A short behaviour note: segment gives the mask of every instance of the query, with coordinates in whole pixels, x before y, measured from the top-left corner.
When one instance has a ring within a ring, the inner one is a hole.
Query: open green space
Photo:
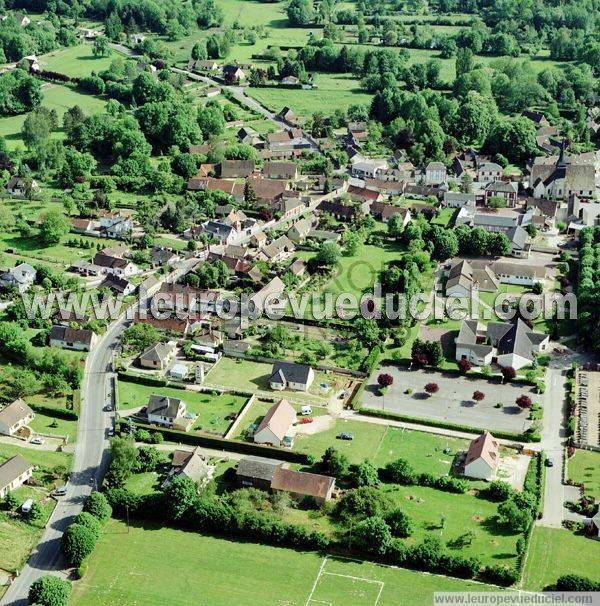
[[[127,381],[118,381],[119,409],[127,409],[143,407],[147,405],[149,397],[153,394],[157,394],[181,399],[187,405],[187,411],[199,415],[194,428],[223,434],[232,422],[224,418],[232,413],[237,414],[248,399],[246,396],[240,396],[227,393],[214,395],[210,393],[182,389],[143,385]]]
[[[30,427],[36,432],[44,435],[61,436],[66,436],[69,444],[75,442],[77,433],[77,421],[63,419],[37,412],[36,411],[34,420],[30,423]]]
[[[355,584],[352,577],[368,579],[383,587],[377,606],[395,606],[406,603],[412,606],[430,606],[434,591],[489,590],[489,586],[401,569],[380,566],[372,563],[351,561],[328,558],[324,565],[322,555],[248,543],[240,543],[167,528],[134,525],[129,528],[123,523],[111,520],[90,559],[88,571],[84,579],[75,583],[71,605],[76,606],[111,606],[115,604],[142,604],[146,606],[188,606],[191,596],[202,596],[202,602],[214,606],[228,606],[240,604],[247,606],[314,606],[319,602],[308,602],[314,585],[313,598],[331,594],[335,599],[331,606],[362,606],[363,602],[355,601]],[[161,557],[161,577],[168,578],[169,582],[157,582],[156,550],[159,544]],[[346,584],[335,583],[340,593],[330,591],[332,575],[345,575]]]
[[[334,419],[329,429],[310,435],[297,435],[294,442],[293,450],[311,455],[319,460],[327,448],[333,446],[340,452],[346,455],[351,463],[359,463],[367,459],[372,461],[375,456],[386,433],[386,426],[345,419]],[[336,439],[337,434],[344,432],[354,436],[353,440],[346,440]]]
[[[541,590],[556,583],[559,576],[567,574],[575,574],[588,577],[600,583],[600,568],[598,564],[600,556],[600,543],[584,536],[576,535],[566,530],[535,526],[533,532],[531,542],[524,570],[522,585],[525,590]]]
[[[575,482],[584,484],[586,495],[595,497],[597,501],[600,500],[600,453],[598,452],[577,449],[572,457],[567,460],[568,477]]]
[[[117,55],[110,49],[108,55],[98,57],[93,55],[91,43],[85,43],[74,46],[63,48],[41,56],[38,59],[42,69],[46,70],[59,72],[67,75],[71,77],[77,77],[88,76],[93,71],[97,73],[108,68]]]
[[[42,88],[43,96],[42,105],[51,109],[55,109],[58,114],[60,122],[65,111],[78,104],[85,114],[91,114],[101,112],[106,102],[99,98],[92,95],[80,93],[71,86],[45,83]],[[21,130],[27,114],[19,114],[21,115],[0,118],[0,136],[5,137],[8,149],[13,149],[19,146],[23,146],[21,135]],[[54,131],[53,136],[60,138],[64,137],[62,130]]]
[[[330,114],[336,109],[347,110],[349,106],[356,104],[370,104],[372,95],[360,88],[360,81],[350,74],[335,74],[315,73],[314,78],[315,88],[308,90],[271,87],[265,88],[248,88],[246,93],[273,111],[279,111],[287,104],[296,114],[307,117],[316,112]]]
[[[389,426],[377,449],[372,461],[377,466],[383,466],[388,462],[400,458],[407,460],[418,473],[429,473],[437,476],[449,473],[453,459],[457,453],[468,449],[469,441],[430,433],[415,431]],[[450,452],[444,453],[447,448]]]
[[[272,364],[222,357],[206,376],[205,381],[206,386],[225,387],[251,393],[260,390],[271,394],[276,397],[286,398],[296,401],[310,400],[327,402],[330,393],[335,387],[335,381],[324,373],[317,371],[315,375],[315,379],[307,392],[287,390],[275,391],[271,389],[268,382],[272,369]],[[321,384],[328,385],[327,389],[323,388]]]
[[[10,444],[0,443],[0,463],[4,462],[8,459],[16,455],[21,455],[29,462],[38,467],[44,481],[49,478],[45,477],[56,468],[60,466],[69,469],[71,464],[72,455],[68,453],[55,451],[51,451],[33,448],[26,448]]]

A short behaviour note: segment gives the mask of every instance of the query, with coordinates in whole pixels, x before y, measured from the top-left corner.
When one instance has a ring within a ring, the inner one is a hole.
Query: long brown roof
[[[275,490],[280,490],[292,493],[320,498],[326,498],[335,481],[333,477],[304,472],[296,471],[280,467],[275,470],[271,484],[271,488]]]

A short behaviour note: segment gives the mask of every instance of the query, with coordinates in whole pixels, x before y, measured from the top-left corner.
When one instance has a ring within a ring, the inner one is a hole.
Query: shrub
[[[71,583],[52,575],[47,575],[41,577],[33,582],[29,590],[28,598],[30,604],[35,604],[39,606],[67,606],[71,593]]]
[[[91,514],[87,512],[83,512],[75,516],[74,523],[84,526],[91,530],[94,534],[96,542],[99,538],[101,533],[101,526],[100,521],[96,517]]]
[[[473,394],[472,398],[473,398],[474,401],[479,402],[484,400],[485,399],[485,395],[483,392],[476,390]]]
[[[600,591],[600,583],[583,576],[572,574],[564,575],[558,578],[556,586],[556,589],[560,591],[575,591],[579,592],[586,591]]]
[[[499,480],[495,480],[490,483],[482,493],[489,500],[498,502],[505,501],[512,495],[512,487],[506,482]]]
[[[89,527],[74,523],[67,528],[62,537],[61,544],[61,548],[69,563],[74,566],[79,566],[87,556],[91,554],[95,546],[96,541],[96,537],[94,533]]]
[[[404,459],[400,459],[387,463],[381,472],[382,479],[392,483],[407,485],[415,484],[417,477],[410,463]]]
[[[492,566],[486,566],[480,574],[482,579],[502,586],[509,586],[515,583],[518,578],[517,572],[513,569],[499,565],[494,565]]]
[[[112,508],[104,494],[97,492],[93,492],[87,498],[82,511],[89,513],[102,522],[108,521],[112,513]]]
[[[378,382],[379,386],[383,388],[391,386],[393,383],[393,376],[389,374],[385,373],[383,373],[378,376]]]
[[[503,367],[501,372],[503,377],[505,381],[509,381],[513,380],[516,376],[516,370],[511,366],[507,366],[509,367]]]
[[[356,546],[365,552],[380,555],[386,554],[392,543],[392,534],[390,528],[382,518],[377,516],[373,516],[365,519],[356,525],[353,532],[353,539]]]
[[[412,535],[414,529],[412,519],[409,515],[404,512],[398,507],[387,514],[385,518],[385,521],[390,528],[392,534],[397,537],[406,538]]]
[[[458,363],[458,365],[459,369],[462,374],[466,374],[469,370],[471,370],[472,366],[471,362],[467,359],[466,358],[462,358]]]
[[[430,395],[431,395],[438,392],[439,391],[439,387],[437,383],[435,383],[431,382],[431,383],[426,384],[424,390]]]

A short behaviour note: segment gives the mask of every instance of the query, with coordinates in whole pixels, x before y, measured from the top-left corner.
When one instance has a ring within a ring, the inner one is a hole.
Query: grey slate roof
[[[149,399],[147,406],[147,414],[152,414],[172,418],[176,418],[181,400],[178,398],[152,394]]]
[[[307,365],[300,364],[289,362],[278,361],[273,364],[272,373],[270,379],[279,382],[291,382],[303,384],[306,384],[308,380],[311,367]]]
[[[29,463],[20,455],[15,455],[0,466],[0,490],[6,487],[12,482],[28,470],[34,467]]]
[[[284,462],[280,461],[256,456],[248,456],[240,460],[238,464],[236,475],[258,479],[271,482],[276,469],[282,466]]]

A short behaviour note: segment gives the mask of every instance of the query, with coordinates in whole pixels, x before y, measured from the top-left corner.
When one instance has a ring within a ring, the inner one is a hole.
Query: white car
[[[32,444],[37,445],[43,445],[45,441],[42,437],[38,436],[35,436],[31,441]]]
[[[62,486],[55,489],[54,493],[54,496],[65,496],[67,492],[67,488],[66,486]]]

